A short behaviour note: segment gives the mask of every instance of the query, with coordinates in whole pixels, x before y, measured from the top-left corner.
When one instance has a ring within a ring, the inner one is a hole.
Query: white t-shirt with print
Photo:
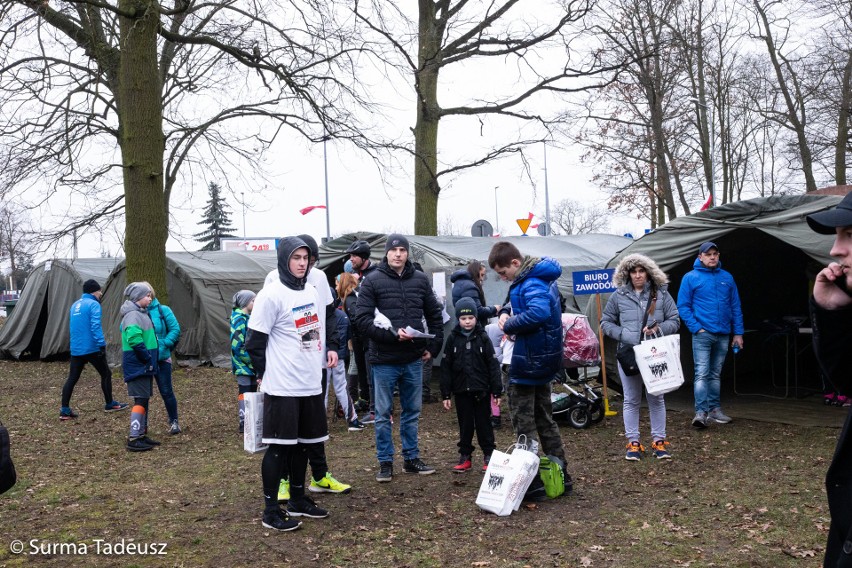
[[[311,396],[322,393],[321,379],[324,362],[325,316],[325,304],[319,299],[317,289],[307,284],[304,290],[294,290],[282,285],[276,274],[276,279],[267,282],[257,296],[249,322],[247,327],[268,335],[266,354],[266,368],[260,388],[261,392],[277,396]]]

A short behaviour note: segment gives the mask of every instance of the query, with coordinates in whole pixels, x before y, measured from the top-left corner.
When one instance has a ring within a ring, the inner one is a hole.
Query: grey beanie
[[[238,308],[242,309],[246,307],[251,301],[255,299],[256,295],[253,291],[245,289],[239,291],[234,294],[233,299],[233,304],[234,308]]]
[[[148,295],[152,291],[146,283],[142,282],[133,282],[126,287],[123,294],[131,301],[136,302]]]

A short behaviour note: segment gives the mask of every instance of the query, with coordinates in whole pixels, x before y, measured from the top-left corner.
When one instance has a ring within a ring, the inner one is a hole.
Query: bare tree
[[[207,176],[235,165],[252,172],[270,143],[283,132],[294,132],[317,141],[330,137],[360,139],[351,112],[366,103],[356,90],[352,61],[363,46],[350,47],[356,35],[352,29],[342,30],[324,2],[318,0],[254,3],[173,1],[169,6],[154,0],[81,0],[53,2],[14,0],[0,5],[0,135],[9,158],[2,174],[5,187],[39,183],[49,188],[41,202],[61,194],[78,202],[87,213],[68,216],[53,239],[85,227],[112,223],[124,212],[128,279],[149,279],[158,290],[165,292],[165,244],[168,234],[168,210],[179,179],[191,190],[196,175],[206,186]],[[239,128],[230,124],[240,118]]]
[[[582,57],[573,43],[593,4],[593,0],[553,0],[549,2],[532,2],[525,0],[500,0],[492,3],[463,0],[417,0],[417,16],[410,16],[394,4],[376,0],[354,4],[355,15],[371,30],[380,36],[393,51],[385,56],[385,61],[399,61],[398,67],[413,83],[416,106],[416,121],[412,130],[413,144],[393,141],[392,146],[411,154],[414,160],[415,233],[435,235],[438,229],[437,206],[443,180],[466,170],[509,156],[519,156],[523,169],[528,167],[524,153],[525,147],[548,139],[550,128],[564,118],[559,111],[545,112],[546,108],[558,108],[560,98],[565,95],[599,87],[620,64],[601,65],[599,59]],[[439,125],[447,119],[475,121],[481,136],[495,123],[510,124],[518,128],[517,137],[486,142],[480,152],[453,160],[439,160]],[[442,75],[449,72],[463,73],[492,65],[495,80],[479,92],[453,89],[452,104],[443,105],[438,101]]]
[[[594,206],[583,206],[579,202],[569,199],[563,199],[553,206],[550,213],[553,234],[559,234],[572,235],[605,232],[610,227],[607,218],[608,213],[605,209]]]
[[[581,116],[585,128],[575,139],[589,148],[585,159],[601,164],[596,170],[597,181],[611,195],[610,206],[616,210],[632,210],[649,219],[652,228],[678,216],[678,204],[685,207],[687,198],[681,176],[687,174],[694,175],[696,160],[691,149],[676,137],[682,133],[688,98],[683,84],[685,60],[682,55],[682,38],[672,30],[681,3],[673,0],[613,0],[599,5],[593,30],[601,42],[600,55],[606,62],[611,58],[630,62],[613,84],[585,100]]]
[[[758,19],[757,37],[764,42],[777,81],[776,85],[783,99],[783,109],[778,114],[780,123],[792,131],[796,139],[801,169],[805,178],[806,191],[815,191],[817,187],[813,172],[813,159],[810,142],[806,131],[809,125],[807,108],[808,104],[806,85],[802,82],[800,70],[797,66],[803,62],[795,53],[785,51],[786,40],[792,29],[792,23],[796,18],[791,14],[776,16],[771,10],[783,4],[778,0],[771,0],[764,2],[760,0],[753,0],[753,5]]]
[[[33,265],[34,256],[32,247],[33,237],[25,212],[19,208],[5,203],[0,209],[0,259],[9,264],[9,275],[13,276],[13,289],[22,289],[26,278]]]

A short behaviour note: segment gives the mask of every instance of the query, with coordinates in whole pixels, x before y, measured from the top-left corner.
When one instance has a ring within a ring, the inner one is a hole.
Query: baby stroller
[[[604,407],[602,395],[599,388],[590,384],[592,380],[584,374],[582,378],[575,374],[576,378],[571,377],[568,369],[563,369],[554,382],[551,396],[553,417],[558,420],[566,420],[573,428],[582,429],[601,422],[604,417]]]
[[[572,427],[579,429],[585,428],[602,420],[604,416],[604,406],[601,394],[589,384],[589,379],[585,376],[581,381],[577,368],[600,364],[599,344],[597,338],[592,331],[585,316],[574,314],[562,314],[563,342],[563,368],[554,382],[556,386],[551,395],[552,411],[555,418],[565,418]]]

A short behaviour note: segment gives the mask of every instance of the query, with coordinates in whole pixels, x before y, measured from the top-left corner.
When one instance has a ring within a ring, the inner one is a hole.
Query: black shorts
[[[153,393],[152,389],[153,377],[151,376],[141,376],[127,382],[128,396],[134,398],[151,398]]]
[[[329,438],[325,405],[322,394],[305,397],[293,397],[264,394],[263,401],[263,429],[262,444],[294,445],[298,443],[306,444],[324,442]]]

